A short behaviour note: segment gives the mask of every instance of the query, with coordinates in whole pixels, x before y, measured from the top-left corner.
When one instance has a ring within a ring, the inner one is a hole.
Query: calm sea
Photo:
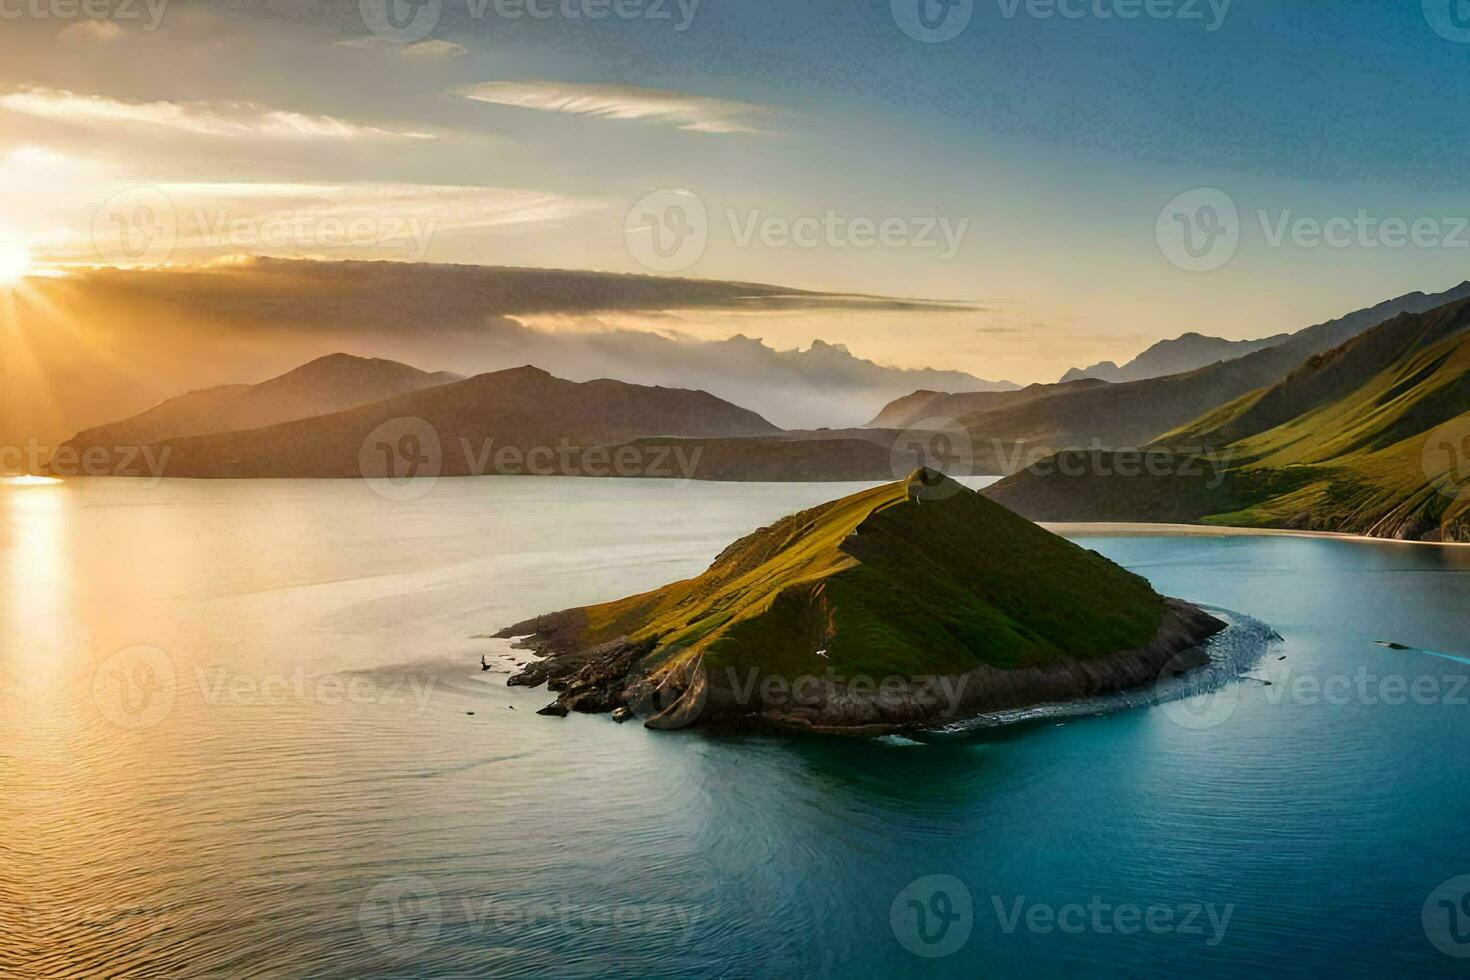
[[[599,717],[538,718],[546,692],[506,688],[504,673],[479,670],[482,653],[508,667],[515,653],[483,635],[535,613],[629,594],[698,572],[731,539],[787,512],[856,489],[846,485],[737,485],[559,479],[444,480],[416,500],[388,500],[361,483],[76,481],[54,486],[0,486],[0,974],[187,976],[1181,976],[1451,975],[1469,966],[1470,872],[1470,688],[1470,551],[1318,539],[1111,537],[1083,540],[1170,593],[1266,621],[1283,639],[1246,677],[1205,699],[925,742],[659,734]]]

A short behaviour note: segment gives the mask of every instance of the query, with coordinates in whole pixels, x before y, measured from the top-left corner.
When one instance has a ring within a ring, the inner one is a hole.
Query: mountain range
[[[322,357],[260,384],[216,386],[172,398],[138,415],[84,430],[64,442],[53,470],[59,475],[161,475],[138,468],[142,446],[168,476],[211,478],[392,476],[363,469],[385,465],[376,457],[361,459],[362,444],[412,447],[426,473],[449,475],[487,474],[582,475],[753,481],[830,481],[888,479],[921,463],[925,434],[876,428],[781,430],[757,414],[701,391],[634,385],[606,379],[576,384],[531,366],[463,378],[448,372],[430,373],[399,363],[338,353]],[[982,453],[962,473],[1001,474],[1004,455]],[[412,460],[387,460],[403,470]]]
[[[335,350],[471,375],[533,364],[574,382],[613,377],[643,385],[702,389],[739,405],[758,405],[775,424],[793,428],[852,424],[886,401],[918,388],[977,389],[1014,387],[955,370],[906,369],[879,364],[818,340],[820,325],[803,334],[791,324],[842,317],[871,325],[962,318],[974,311],[967,305],[804,291],[769,285],[579,271],[400,263],[260,259],[154,270],[72,269],[64,276],[34,278],[14,294],[0,338],[0,446],[55,445],[81,430],[140,413],[187,390],[268,379]],[[769,324],[776,340],[742,336],[756,323]]]
[[[340,478],[556,472],[575,449],[616,445],[650,434],[696,437],[723,437],[774,434],[780,430],[758,415],[700,391],[639,386],[607,379],[578,383],[557,378],[538,368],[526,366],[423,388],[342,411],[245,430],[165,438],[158,444],[159,458],[166,459],[166,476],[193,478]],[[315,362],[315,372],[335,371],[347,362],[334,358]],[[86,447],[70,440],[67,445],[84,454]],[[630,461],[627,468],[637,471],[644,462]]]
[[[119,448],[146,446],[166,476],[215,478],[460,476],[485,474],[656,477],[716,480],[884,480],[935,461],[973,475],[1013,473],[986,493],[1033,520],[1206,522],[1316,529],[1431,540],[1468,538],[1464,484],[1469,469],[1470,426],[1470,282],[1438,295],[1415,293],[1306,329],[1247,355],[1175,375],[1118,384],[1093,379],[999,391],[942,392],[923,388],[892,402],[862,428],[784,429],[757,413],[708,392],[607,379],[576,382],[531,365],[466,377],[341,353],[320,358],[257,385],[231,384],[189,392],[120,421],[84,430],[64,444],[72,459],[116,459]],[[801,358],[856,361],[836,345],[816,345]],[[737,338],[725,343],[768,351],[755,340]],[[956,426],[972,451],[954,453]],[[1053,453],[1047,465],[1016,468]],[[1141,473],[1129,458],[1157,464]]]
[[[1461,299],[1421,313],[1403,313],[1330,350],[1311,356],[1274,383],[1248,393],[1156,438],[1142,458],[1104,451],[1074,453],[1019,472],[985,491],[994,499],[1035,520],[1188,522],[1335,531],[1398,539],[1470,541],[1470,299]]]
[[[1041,450],[1082,447],[1115,449],[1144,446],[1157,437],[1243,395],[1283,380],[1307,358],[1328,351],[1391,317],[1407,312],[1423,312],[1470,295],[1470,281],[1433,296],[1418,291],[1302,330],[1279,343],[1244,356],[1180,374],[1113,385],[1089,380],[1047,387],[1037,398],[999,397],[980,409],[952,417],[971,433],[972,441],[1000,440],[1025,442]]]
[[[66,443],[81,452],[91,447],[145,446],[180,437],[240,431],[337,412],[383,400],[402,394],[462,379],[451,372],[426,372],[398,362],[337,353],[319,358],[280,376],[255,385],[233,384],[202,389],[169,399],[137,415],[80,432]]]
[[[1161,341],[1149,347],[1135,358],[1121,366],[1111,361],[1098,362],[1086,368],[1074,368],[1065,373],[1059,382],[1064,383],[1088,378],[1116,383],[1121,383],[1187,372],[1221,361],[1231,360],[1286,341],[1290,334],[1280,334],[1257,340],[1232,341],[1190,332],[1173,339]]]

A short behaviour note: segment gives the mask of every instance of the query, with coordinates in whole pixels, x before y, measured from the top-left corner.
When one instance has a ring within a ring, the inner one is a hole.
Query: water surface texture
[[[360,483],[88,481],[0,489],[0,974],[555,976],[1070,976],[1279,976],[1451,974],[1466,965],[1443,952],[1470,952],[1470,904],[1449,880],[1470,872],[1467,674],[1469,551],[1291,537],[1103,537],[1081,540],[1176,595],[1258,618],[1283,638],[1241,681],[1194,700],[984,731],[929,743],[655,733],[600,717],[538,718],[546,692],[506,688],[504,674],[479,671],[479,656],[505,657],[506,644],[476,637],[535,613],[620,596],[698,572],[729,540],[783,514],[856,488],[543,479],[445,480],[417,501],[388,501]]]

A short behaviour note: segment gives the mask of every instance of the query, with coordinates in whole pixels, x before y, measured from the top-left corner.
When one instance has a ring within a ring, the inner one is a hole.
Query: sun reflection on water
[[[61,481],[43,477],[13,477],[0,482],[6,488],[23,488],[23,492],[0,493],[0,568],[6,573],[0,584],[10,592],[10,600],[1,605],[20,621],[0,623],[17,642],[7,647],[7,657],[16,658],[10,662],[0,661],[0,677],[16,687],[42,682],[62,667],[62,651],[54,649],[58,637],[69,635],[75,621],[71,607],[70,582],[66,571],[67,545],[67,499]]]

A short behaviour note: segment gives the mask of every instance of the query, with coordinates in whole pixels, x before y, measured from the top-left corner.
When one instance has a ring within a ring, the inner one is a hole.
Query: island
[[[1144,578],[1021,517],[933,468],[920,468],[907,477],[793,514],[732,543],[697,577],[616,601],[541,615],[499,631],[537,654],[508,683],[533,687],[547,684],[558,696],[542,713],[613,713],[617,721],[639,716],[648,728],[771,727],[853,735],[877,735],[949,724],[984,712],[1074,699],[1151,683],[1179,658],[1225,627],[1224,622],[1188,603],[1159,595]]]

